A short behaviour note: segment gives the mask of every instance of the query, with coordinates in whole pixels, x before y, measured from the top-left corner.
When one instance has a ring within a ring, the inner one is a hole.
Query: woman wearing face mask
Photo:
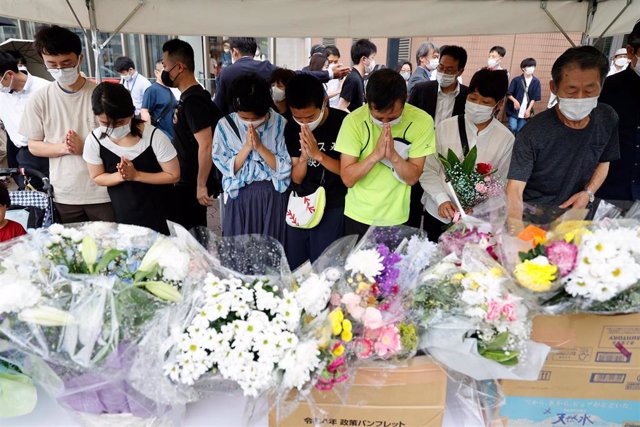
[[[492,70],[484,68],[476,72],[471,80],[466,102],[464,115],[452,117],[442,121],[436,128],[437,153],[447,156],[449,148],[462,160],[472,147],[477,147],[477,163],[490,163],[501,178],[506,179],[514,140],[513,134],[493,116],[501,107],[508,87],[508,79],[506,70]],[[448,194],[443,167],[436,156],[429,156],[426,160],[424,172],[419,180],[425,192],[425,208],[429,214],[425,216],[425,228],[431,241],[436,241],[442,232],[444,224],[450,223],[457,210],[450,194]],[[465,129],[462,136],[460,129]]]
[[[277,68],[272,74],[270,79],[272,99],[276,110],[279,114],[284,115],[289,121],[289,111],[285,95],[285,91],[287,83],[295,74],[294,71],[283,68]]]
[[[396,67],[396,71],[400,73],[400,74],[408,84],[408,80],[410,79],[412,72],[412,66],[411,62],[407,61],[404,61],[399,63],[397,69]]]
[[[272,109],[272,98],[269,86],[265,80],[254,74],[238,77],[230,87],[229,100],[234,112],[219,121],[214,134],[212,159],[216,166],[222,172],[223,202],[223,236],[230,236],[248,234],[260,234],[272,236],[285,245],[285,217],[287,202],[286,191],[290,183],[291,163],[284,140],[284,128],[287,121]]]
[[[509,124],[509,129],[516,135],[533,115],[534,103],[541,100],[541,84],[538,78],[534,76],[536,62],[534,58],[526,58],[520,64],[523,74],[514,78],[509,86],[507,94],[508,99],[506,108]]]
[[[87,163],[90,176],[98,185],[107,187],[115,215],[116,222],[148,227],[168,235],[167,218],[167,187],[180,179],[180,169],[176,151],[170,141],[162,131],[158,132],[156,128],[134,117],[135,108],[129,93],[122,85],[105,82],[98,85],[92,95],[92,110],[101,125],[89,134],[85,141],[83,157]]]

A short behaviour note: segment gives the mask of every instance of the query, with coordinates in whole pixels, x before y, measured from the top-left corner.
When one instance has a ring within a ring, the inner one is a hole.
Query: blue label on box
[[[505,401],[500,413],[503,416],[508,417],[508,427],[523,427],[546,426],[554,427],[563,426],[581,426],[604,427],[632,425],[640,424],[640,402],[636,401],[554,398],[539,397],[525,397],[505,396]]]

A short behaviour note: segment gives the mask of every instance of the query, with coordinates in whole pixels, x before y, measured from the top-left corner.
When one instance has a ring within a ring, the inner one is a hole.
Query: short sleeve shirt
[[[161,85],[159,83],[155,83],[144,92],[142,104],[142,108],[148,110],[150,115],[158,122],[157,127],[161,130],[166,133],[171,140],[174,136],[173,123],[173,115],[177,102],[171,89]]]
[[[210,127],[213,132],[221,116],[219,110],[212,101],[210,93],[198,85],[194,85],[183,92],[175,113],[174,124],[175,137],[174,142],[179,158],[181,170],[181,183],[185,185],[195,185],[197,181],[198,165],[198,150],[199,146],[194,134]]]
[[[145,125],[142,138],[134,145],[130,147],[124,147],[114,143],[110,138],[106,136],[98,141],[101,135],[99,130],[94,130],[95,139],[91,134],[86,138],[83,153],[83,158],[87,163],[97,165],[104,164],[100,154],[100,144],[117,156],[123,156],[129,160],[133,160],[140,155],[151,145],[155,156],[159,163],[165,163],[175,158],[177,154],[175,149],[166,135],[161,132],[152,132],[155,128],[150,125]]]
[[[585,129],[571,129],[562,123],[555,109],[549,109],[536,116],[522,130],[515,139],[509,171],[508,179],[526,182],[523,199],[527,203],[545,206],[559,206],[575,194],[583,190],[599,164],[619,159],[618,124],[618,116],[612,108],[604,104],[599,104],[591,113],[591,119]]]
[[[307,163],[307,174],[301,184],[292,183],[292,188],[301,196],[312,194],[321,185],[325,188],[327,201],[326,208],[343,207],[347,190],[339,175],[330,172],[317,161],[309,159]],[[340,153],[335,150],[336,141],[340,128],[347,113],[341,110],[329,108],[329,115],[324,123],[313,131],[320,150],[328,156],[334,159],[340,160]],[[289,120],[285,128],[285,140],[290,158],[300,158],[300,126],[293,120]]]
[[[390,168],[379,162],[347,192],[345,203],[345,215],[353,220],[370,225],[397,225],[405,223],[408,219],[409,213],[411,187],[395,178]],[[346,117],[340,130],[335,150],[341,153],[355,157],[360,161],[368,157],[374,150],[382,129],[372,122],[368,105],[364,105]],[[436,150],[435,135],[433,119],[425,112],[409,104],[405,104],[401,121],[390,129],[395,140],[401,138],[410,144],[408,158],[419,158],[434,154]]]
[[[348,110],[353,111],[362,106],[365,102],[364,83],[364,79],[356,68],[352,68],[351,73],[346,77],[339,97],[349,101]]]

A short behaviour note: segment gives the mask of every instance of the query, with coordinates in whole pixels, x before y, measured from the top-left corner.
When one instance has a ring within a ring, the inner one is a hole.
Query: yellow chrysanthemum
[[[544,292],[549,290],[552,284],[556,279],[556,275],[558,270],[556,266],[550,264],[546,258],[542,257],[538,257],[532,260],[527,260],[517,265],[515,269],[514,274],[520,285],[535,292]]]
[[[590,233],[590,232],[586,227],[591,224],[591,221],[579,220],[571,220],[562,222],[553,228],[553,237],[549,240],[554,240],[563,239],[568,242],[572,242],[579,245],[583,235]]]
[[[339,307],[329,313],[329,320],[331,324],[333,335],[339,335],[342,331],[342,324],[344,317],[342,310]]]
[[[344,352],[345,349],[343,345],[339,345],[333,350],[333,354],[336,356],[341,356]]]
[[[452,280],[453,283],[459,283],[464,279],[465,275],[461,273],[457,273],[453,275],[451,280]]]
[[[365,292],[369,290],[370,285],[367,283],[363,281],[359,282],[358,285],[357,290],[358,294],[366,293]]]
[[[342,327],[343,331],[346,331],[351,332],[352,330],[352,323],[347,319],[346,319],[342,321]]]
[[[346,342],[350,342],[352,340],[353,336],[351,331],[343,330],[341,336],[342,341]]]

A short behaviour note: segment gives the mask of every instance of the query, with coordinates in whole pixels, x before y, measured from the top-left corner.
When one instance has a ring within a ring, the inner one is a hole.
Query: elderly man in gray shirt
[[[568,49],[555,62],[552,69],[551,91],[558,96],[558,104],[552,109],[546,110],[532,119],[517,136],[514,145],[507,183],[508,213],[509,221],[508,226],[510,233],[517,233],[522,227],[523,202],[547,208],[584,208],[594,201],[594,194],[600,187],[608,174],[609,162],[619,158],[619,148],[617,126],[619,117],[610,106],[597,103],[608,68],[608,62],[605,56],[593,46],[583,46]]]

